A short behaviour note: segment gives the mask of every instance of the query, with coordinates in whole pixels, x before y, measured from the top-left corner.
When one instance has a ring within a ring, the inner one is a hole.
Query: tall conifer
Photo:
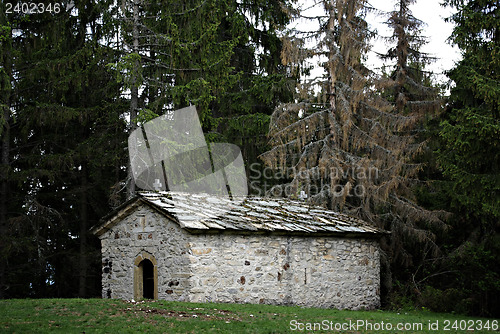
[[[479,1],[473,0],[448,0],[447,4],[458,10],[450,19],[455,25],[451,40],[461,49],[463,59],[449,72],[449,76],[454,82],[445,119],[441,125],[443,130],[439,133],[445,145],[438,154],[443,173],[453,181],[453,199],[455,207],[466,212],[468,216],[477,218],[486,226],[498,228],[500,213],[500,65],[500,25],[498,1],[492,0]]]
[[[95,240],[88,236],[88,229],[108,211],[107,200],[110,185],[115,182],[115,169],[120,169],[123,160],[124,130],[120,116],[124,111],[120,101],[120,87],[104,66],[117,56],[112,49],[102,44],[109,36],[110,32],[103,17],[109,3],[105,2],[95,3],[77,0],[66,7],[61,6],[59,13],[47,12],[34,15],[13,12],[9,18],[14,30],[12,59],[15,82],[12,91],[12,109],[15,116],[15,126],[11,128],[12,148],[12,192],[20,203],[9,214],[9,239],[7,256],[9,260],[9,296],[95,296],[99,283],[99,276],[91,274],[98,263]]]
[[[270,194],[297,197],[303,192],[310,202],[353,214],[377,224],[383,224],[385,219],[392,219],[441,221],[434,214],[421,208],[414,202],[411,185],[421,166],[411,159],[425,147],[411,131],[418,124],[419,118],[410,112],[400,113],[395,105],[372,89],[380,84],[379,78],[362,63],[370,46],[370,38],[372,34],[364,17],[367,10],[366,2],[361,0],[321,1],[325,14],[314,18],[319,21],[319,31],[307,34],[293,33],[286,39],[283,60],[292,70],[304,68],[305,60],[318,55],[323,56],[325,72],[323,77],[305,81],[296,89],[299,93],[295,103],[283,104],[273,112],[269,134],[273,148],[261,156],[269,165],[289,177],[284,183],[273,188]],[[306,39],[300,36],[316,37],[317,45],[305,50]],[[404,104],[409,107],[411,101]]]

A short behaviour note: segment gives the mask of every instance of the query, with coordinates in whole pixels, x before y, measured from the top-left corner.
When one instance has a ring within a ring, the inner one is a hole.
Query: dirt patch
[[[128,308],[127,311],[132,312],[138,315],[142,315],[147,318],[150,315],[158,315],[166,317],[170,317],[175,318],[181,320],[186,320],[196,318],[204,320],[213,320],[236,321],[243,321],[236,313],[227,310],[209,309],[203,309],[203,312],[198,311],[194,310],[191,312],[171,310],[151,308],[144,308],[134,309]]]

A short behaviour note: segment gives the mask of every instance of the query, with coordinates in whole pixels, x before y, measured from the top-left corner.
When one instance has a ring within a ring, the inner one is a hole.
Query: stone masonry
[[[345,309],[372,309],[379,306],[380,260],[378,240],[372,237],[352,237],[324,235],[288,235],[281,233],[245,233],[230,231],[219,231],[193,232],[182,228],[177,222],[147,205],[140,203],[127,209],[118,222],[98,234],[102,245],[103,270],[102,279],[104,298],[134,299],[134,283],[135,268],[142,258],[150,257],[156,261],[157,298],[175,301],[257,303]]]

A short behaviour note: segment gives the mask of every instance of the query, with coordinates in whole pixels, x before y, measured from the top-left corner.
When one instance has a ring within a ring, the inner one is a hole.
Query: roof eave
[[[353,238],[378,239],[391,233],[387,231],[375,232],[339,232],[317,231],[311,232],[274,230],[261,230],[255,231],[249,230],[223,229],[198,229],[182,227],[187,231],[193,234],[227,234],[250,235],[271,235],[290,236],[313,237],[330,237]]]
[[[124,203],[107,215],[101,219],[97,225],[93,226],[90,230],[91,233],[99,237],[103,234],[109,230],[118,223],[119,223],[121,219],[137,208],[140,204],[149,204],[142,198],[137,196],[129,200]]]

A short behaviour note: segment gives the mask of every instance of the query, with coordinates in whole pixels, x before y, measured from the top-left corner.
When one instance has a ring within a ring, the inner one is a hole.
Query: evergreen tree
[[[116,54],[111,48],[101,44],[112,31],[103,19],[109,2],[94,3],[87,1],[77,1],[62,7],[61,11],[27,16],[22,13],[12,12],[10,22],[17,32],[12,40],[16,55],[11,58],[16,78],[12,104],[16,120],[15,127],[11,127],[12,156],[16,157],[11,164],[11,177],[15,186],[12,191],[20,203],[9,216],[8,273],[8,296],[86,296],[99,294],[100,275],[92,274],[99,271],[98,240],[88,237],[88,229],[111,209],[102,203],[108,203],[109,187],[121,177],[119,172],[124,160],[124,124],[121,119],[124,109],[119,97],[121,88],[104,65],[115,60]]]
[[[326,74],[323,78],[313,78],[313,86],[306,80],[297,90],[302,93],[294,104],[285,104],[276,109],[272,117],[269,134],[273,149],[261,156],[267,163],[289,177],[284,184],[276,186],[271,190],[271,194],[298,197],[303,190],[310,202],[353,214],[379,225],[391,220],[414,221],[421,219],[440,221],[434,214],[423,209],[414,202],[411,186],[421,166],[411,161],[423,148],[425,144],[417,142],[413,130],[420,119],[409,113],[401,114],[394,105],[372,89],[380,80],[362,63],[370,44],[369,40],[372,35],[363,16],[367,9],[365,1],[350,1],[340,0],[331,2],[322,2],[326,15],[315,17],[319,22],[320,30],[314,34],[318,40],[317,46],[308,50],[304,49],[305,40],[296,34],[290,36],[285,45],[283,60],[293,69],[304,68],[304,60],[314,55],[323,55],[326,59],[324,66]],[[322,89],[318,95],[313,93],[317,88]]]
[[[279,58],[281,44],[277,34],[279,30],[289,19],[284,9],[288,6],[285,2],[259,0],[240,2],[228,0],[222,1],[201,1],[196,0],[182,3],[169,1],[157,2],[126,1],[121,8],[120,19],[122,23],[124,54],[122,61],[116,64],[131,90],[131,119],[142,122],[172,110],[192,104],[197,106],[201,123],[209,141],[228,141],[242,146],[245,160],[249,163],[254,162],[265,145],[263,139],[271,111],[279,100],[289,98],[288,82]],[[133,193],[129,186],[129,197]]]
[[[500,45],[499,1],[450,0],[445,3],[455,8],[457,12],[449,18],[455,25],[451,38],[452,42],[461,49],[462,58],[448,74],[454,84],[439,128],[440,146],[437,152],[438,164],[446,178],[441,184],[440,191],[447,200],[445,204],[449,210],[455,213],[452,222],[453,229],[442,239],[449,251],[444,261],[435,269],[443,273],[438,280],[427,281],[434,287],[428,295],[428,300],[435,302],[430,306],[439,311],[453,311],[477,315],[498,317],[500,308],[500,289],[498,285],[500,278],[500,238],[499,234],[500,200],[500,176],[499,167],[500,137],[499,109],[500,99],[500,67],[499,63]],[[435,305],[447,305],[439,308]]]
[[[390,65],[391,71],[387,80],[381,82],[381,89],[384,93],[384,97],[394,104],[394,112],[399,114],[415,116],[421,121],[424,117],[437,114],[441,108],[441,100],[438,96],[438,89],[432,86],[432,79],[430,73],[425,71],[425,66],[435,59],[420,51],[422,45],[426,44],[426,38],[421,35],[421,27],[425,24],[414,16],[408,7],[417,0],[399,0],[395,10],[389,13],[389,18],[386,23],[394,32],[387,40],[396,44],[380,57],[384,60],[394,62]],[[418,132],[422,127],[415,127]]]
[[[449,72],[449,76],[454,82],[447,108],[446,119],[441,123],[442,129],[440,133],[444,146],[439,153],[439,161],[444,174],[452,180],[454,207],[463,210],[468,216],[479,220],[485,228],[497,228],[500,215],[500,123],[500,67],[499,63],[500,47],[500,26],[498,1],[475,1],[449,0],[447,4],[456,8],[458,12],[450,18],[456,24],[451,39],[462,50],[462,60]]]
[[[426,40],[421,34],[421,27],[424,23],[412,15],[409,7],[415,0],[401,0],[397,2],[395,10],[389,13],[389,18],[386,23],[392,29],[393,33],[387,40],[395,45],[390,48],[387,53],[380,57],[393,63],[389,67],[389,74],[384,76],[378,83],[378,88],[384,98],[388,100],[393,106],[392,112],[413,120],[413,124],[407,127],[397,129],[393,132],[400,136],[405,136],[414,140],[412,145],[421,149],[408,154],[406,161],[422,168],[429,158],[430,153],[427,144],[428,133],[424,129],[425,122],[433,118],[440,113],[442,104],[438,89],[432,85],[431,73],[424,71],[426,65],[434,59],[420,50],[421,46],[425,44]],[[395,219],[386,219],[385,228],[392,232],[389,245],[384,248],[390,256],[392,274],[396,280],[408,283],[400,285],[411,291],[419,292],[421,288],[416,282],[423,273],[418,270],[423,264],[433,261],[440,257],[441,251],[436,242],[435,232],[441,232],[449,227],[437,218],[450,216],[442,211],[435,211],[436,217],[425,215],[433,219],[423,219],[422,215],[415,215],[409,219],[403,215]],[[409,188],[405,196],[418,203],[414,195],[416,185],[424,185],[419,179],[419,175],[415,172],[408,183]],[[386,288],[391,289],[390,284],[386,281]],[[399,292],[407,295],[407,291]],[[418,207],[419,212],[425,211]]]
[[[326,15],[318,17],[320,30],[313,35],[320,41],[311,49],[304,49],[305,39],[293,31],[285,45],[284,60],[293,69],[309,72],[304,60],[317,55],[323,56],[326,75],[322,78],[305,79],[299,87],[296,103],[285,104],[276,109],[272,117],[269,135],[273,148],[262,156],[268,165],[278,170],[277,175],[284,183],[271,188],[270,195],[306,198],[309,202],[352,214],[392,231],[391,237],[382,239],[383,288],[386,292],[392,289],[393,270],[397,269],[397,279],[410,280],[421,262],[440,254],[429,225],[444,226],[442,219],[447,213],[427,211],[417,203],[414,192],[422,165],[417,159],[427,146],[421,135],[424,119],[441,107],[435,89],[429,87],[429,78],[423,70],[426,56],[418,51],[424,40],[419,34],[419,21],[412,16],[408,8],[410,1],[400,1],[387,22],[395,31],[390,39],[397,43],[384,57],[395,62],[390,74],[381,78],[364,66],[363,62],[370,47],[369,41],[372,35],[364,18],[367,7],[364,1],[340,1],[322,2]]]
[[[193,103],[197,105],[204,129],[210,140],[225,140],[224,135],[238,139],[238,117],[268,112],[277,101],[280,94],[287,95],[280,72],[285,70],[276,56],[280,41],[276,36],[280,24],[287,19],[279,1],[263,2],[259,1],[243,2],[229,1],[153,2],[72,1],[62,3],[60,12],[30,15],[14,12],[2,18],[2,100],[2,110],[11,112],[12,116],[2,129],[2,142],[11,144],[1,170],[8,171],[9,197],[5,229],[1,270],[7,268],[8,276],[3,276],[8,296],[86,296],[99,294],[100,271],[97,240],[88,234],[88,228],[124,199],[120,195],[126,162],[126,116],[133,116],[128,128],[171,109]],[[265,119],[256,126],[252,124],[253,118],[247,117],[244,130],[262,131]],[[2,203],[6,202],[6,192],[2,192]],[[8,178],[2,173],[2,184]],[[222,117],[233,122],[222,122]],[[10,63],[13,75],[9,74]]]
[[[238,37],[230,62],[237,79],[221,94],[212,102],[211,109],[217,125],[211,129],[212,133],[216,133],[220,140],[236,144],[241,147],[243,155],[248,166],[258,161],[257,156],[267,149],[267,141],[266,137],[270,116],[277,105],[282,102],[290,101],[293,96],[291,92],[295,84],[295,78],[290,78],[286,75],[287,68],[282,64],[280,56],[282,45],[279,35],[289,21],[290,2],[284,1],[268,1],[255,0],[241,2],[235,1],[231,2],[231,11],[235,14],[226,17],[220,34]]]

